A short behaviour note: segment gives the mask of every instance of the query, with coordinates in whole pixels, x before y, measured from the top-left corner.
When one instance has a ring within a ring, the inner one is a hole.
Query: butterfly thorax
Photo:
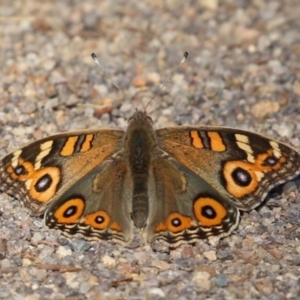
[[[128,128],[125,136],[124,145],[126,152],[127,152],[133,184],[132,201],[132,218],[134,223],[137,228],[141,228],[145,227],[149,210],[148,189],[149,172],[151,163],[151,153],[153,152],[153,148],[156,146],[155,135],[152,124],[152,120],[145,112],[138,111],[130,118]]]

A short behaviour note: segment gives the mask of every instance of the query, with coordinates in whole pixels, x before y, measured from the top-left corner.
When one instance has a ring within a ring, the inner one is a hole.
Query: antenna
[[[109,73],[107,73],[100,63],[95,53],[92,53],[91,56],[95,62],[100,68],[101,70],[104,74],[111,82],[114,86],[116,88],[122,93],[124,99],[126,98],[125,94],[121,88],[116,84]]]
[[[182,65],[186,60],[188,57],[189,53],[187,51],[185,52],[184,53],[182,59],[178,66],[172,71],[170,76],[169,77],[160,87],[160,88],[162,92],[171,81],[171,78],[174,73],[178,71]],[[146,110],[148,106],[153,100],[158,95],[154,95],[149,101],[146,106],[145,109]]]

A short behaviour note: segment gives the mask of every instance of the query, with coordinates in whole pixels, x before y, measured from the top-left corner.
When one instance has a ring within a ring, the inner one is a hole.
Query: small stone
[[[6,258],[0,261],[0,268],[1,270],[8,269],[11,267],[11,261],[8,259]],[[300,252],[300,248],[299,246],[299,250]]]
[[[44,60],[43,67],[46,71],[52,71],[54,68],[56,64],[56,60],[52,59],[49,59],[45,61]]]
[[[64,83],[67,81],[65,77],[57,71],[54,71],[51,76],[50,81],[51,83],[55,85],[55,84],[59,84]]]
[[[44,282],[45,278],[46,279],[48,275],[48,271],[43,269],[38,269],[36,272],[35,279],[36,279],[40,282]]]
[[[144,76],[141,75],[137,75],[133,80],[133,85],[136,87],[142,87],[146,86],[146,81],[144,77]]]
[[[165,297],[165,294],[163,290],[159,288],[152,288],[148,290],[148,294],[154,296],[154,295],[160,297]]]
[[[272,293],[274,288],[273,287],[272,283],[269,279],[265,278],[259,278],[261,279],[257,279],[254,283],[255,288],[260,292],[263,293],[267,294]]]
[[[66,284],[70,287],[74,289],[78,289],[80,284],[79,280],[75,280],[77,279],[76,276],[77,278],[77,273],[71,272],[66,272],[61,275],[65,278],[66,281]]]
[[[92,244],[84,240],[80,239],[75,241],[71,243],[69,244],[71,245],[69,245],[71,249],[75,252],[83,252],[87,251],[91,248]]]
[[[152,72],[152,73],[147,74],[147,81],[148,81],[156,85],[160,82],[160,75],[157,73],[156,72]]]
[[[224,287],[228,286],[228,279],[226,275],[222,274],[218,274],[215,278],[215,282],[218,287]]]
[[[53,254],[55,249],[54,247],[46,246],[41,250],[41,251],[38,256],[41,261],[47,257],[49,257]]]
[[[195,269],[199,272],[205,272],[210,274],[211,276],[211,277],[216,275],[216,270],[213,266],[207,265],[202,265],[196,268],[198,269]]]
[[[210,236],[208,239],[209,244],[215,247],[217,246],[220,240],[220,237],[216,236]]]
[[[77,104],[78,104],[79,100],[79,99],[76,95],[72,94],[67,98],[66,102],[65,100],[65,105],[68,106],[73,106]]]
[[[62,236],[58,238],[58,242],[61,246],[65,246],[65,245],[69,244],[69,240],[63,236]]]
[[[202,7],[213,11],[214,10],[216,10],[218,8],[219,2],[218,0],[199,0],[199,3]]]
[[[33,243],[37,243],[42,240],[43,240],[43,235],[38,232],[34,233],[34,234],[31,240]]]
[[[0,239],[0,260],[4,259],[6,255],[7,247],[7,240],[5,239]]]
[[[79,290],[79,292],[83,294],[87,293],[92,287],[88,282],[84,282],[80,285]]]
[[[111,257],[106,255],[102,257],[102,262],[106,267],[111,268],[115,267],[116,263],[115,259],[114,259]]]
[[[32,294],[27,296],[23,299],[26,300],[40,300],[41,298],[39,294]]]
[[[197,272],[193,275],[192,280],[197,286],[202,288],[204,290],[209,290],[211,287],[211,282],[210,278],[211,276],[208,272],[204,272],[200,271],[201,272]]]
[[[125,113],[127,113],[132,110],[132,104],[130,103],[123,103],[120,108],[120,112]]]
[[[165,271],[171,269],[172,265],[164,261],[158,260],[156,260],[152,262],[152,265],[162,271]]]
[[[59,246],[56,252],[58,256],[60,259],[69,255],[72,255],[72,251],[69,247]]]
[[[37,106],[38,100],[36,99],[31,98],[31,101],[25,101],[24,105],[21,105],[19,106],[21,111],[25,114],[29,114],[33,113],[37,110]]]
[[[217,260],[216,251],[210,250],[212,251],[207,251],[203,252],[204,258],[205,256],[208,260],[215,261]]]
[[[268,101],[259,102],[253,105],[251,112],[254,117],[260,119],[262,119],[271,114],[275,113],[279,111],[280,107],[278,103],[270,100],[266,100]]]
[[[32,261],[31,260],[27,258],[23,258],[22,262],[22,266],[25,267],[32,265]]]
[[[11,295],[7,290],[5,290],[2,288],[0,288],[0,299],[13,299],[12,293]]]

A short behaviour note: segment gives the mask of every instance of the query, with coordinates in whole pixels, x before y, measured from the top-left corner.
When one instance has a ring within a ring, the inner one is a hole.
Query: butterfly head
[[[136,112],[129,118],[128,123],[128,127],[139,125],[149,126],[152,127],[153,125],[153,121],[151,117],[144,111],[136,110]]]

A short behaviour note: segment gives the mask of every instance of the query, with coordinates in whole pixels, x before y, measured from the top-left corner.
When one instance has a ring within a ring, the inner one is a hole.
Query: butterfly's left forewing
[[[300,156],[298,152],[284,144],[257,134],[235,129],[220,127],[190,126],[177,127],[161,129],[156,132],[160,147],[175,159],[187,167],[202,178],[212,187],[220,193],[224,199],[228,200],[238,208],[242,210],[249,210],[259,205],[264,199],[269,191],[275,186],[284,182],[292,179],[300,174]]]

